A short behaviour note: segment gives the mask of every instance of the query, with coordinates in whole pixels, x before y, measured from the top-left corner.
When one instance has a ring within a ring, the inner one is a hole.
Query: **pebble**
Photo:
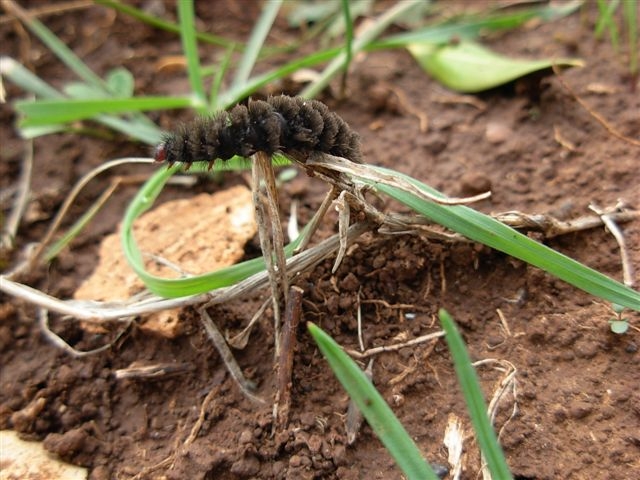
[[[506,125],[500,122],[489,122],[486,127],[485,133],[485,137],[489,143],[494,144],[498,144],[502,143],[508,139],[513,135],[513,131]]]
[[[483,193],[491,190],[492,186],[492,182],[484,173],[477,171],[468,171],[463,174],[460,180],[461,184],[461,188],[464,193],[473,195]]]

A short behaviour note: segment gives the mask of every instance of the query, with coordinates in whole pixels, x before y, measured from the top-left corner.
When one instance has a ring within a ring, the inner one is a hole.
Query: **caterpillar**
[[[155,150],[154,157],[157,162],[181,162],[189,166],[195,162],[208,162],[210,168],[216,159],[227,160],[235,156],[248,157],[258,152],[263,152],[269,155],[279,152],[304,163],[312,152],[319,152],[341,157],[358,163],[362,163],[359,137],[340,116],[330,111],[328,107],[320,101],[282,95],[260,100],[249,100],[247,105],[238,105],[227,111],[222,111],[210,117],[200,118],[181,126],[174,132],[166,135]]]

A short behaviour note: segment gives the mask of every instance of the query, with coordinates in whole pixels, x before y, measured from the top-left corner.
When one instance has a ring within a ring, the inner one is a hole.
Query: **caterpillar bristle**
[[[280,152],[304,163],[314,151],[346,158],[355,162],[361,163],[360,138],[344,120],[319,101],[281,95],[261,100],[250,100],[247,105],[238,105],[227,111],[223,111],[211,117],[200,118],[181,126],[175,132],[165,136],[154,152],[155,162],[183,162],[187,167],[196,162],[207,162],[210,169],[216,159],[227,160],[234,156],[249,157],[257,152],[263,152],[269,155]]]

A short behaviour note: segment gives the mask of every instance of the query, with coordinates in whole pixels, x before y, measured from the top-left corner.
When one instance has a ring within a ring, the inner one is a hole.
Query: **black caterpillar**
[[[329,110],[327,106],[319,101],[281,95],[262,100],[249,100],[248,105],[239,105],[208,118],[200,118],[182,126],[175,132],[167,135],[155,150],[154,159],[159,162],[182,162],[188,166],[195,162],[209,162],[211,168],[216,159],[227,160],[235,156],[248,157],[257,152],[264,152],[269,155],[280,152],[304,163],[312,152],[325,153],[361,163],[360,141],[358,136],[341,117]]]

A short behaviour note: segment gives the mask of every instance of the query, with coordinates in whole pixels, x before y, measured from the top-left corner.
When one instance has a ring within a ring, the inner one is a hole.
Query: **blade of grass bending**
[[[232,84],[233,86],[242,85],[246,83],[254,66],[267,35],[271,28],[282,3],[282,0],[268,0],[265,4],[261,15],[253,29],[245,50],[237,69]]]
[[[207,104],[201,72],[194,20],[194,5],[192,1],[179,1],[177,6],[182,46],[186,59],[188,76],[192,92],[197,102],[195,106],[196,110],[201,114],[205,112]]]
[[[383,183],[375,183],[375,188],[398,200],[429,219],[466,237],[529,263],[593,295],[640,312],[640,293],[546,246],[535,241],[487,215],[462,205],[449,206],[427,201],[403,190]],[[371,167],[386,174],[400,177],[432,195],[446,198],[442,193],[408,176],[392,170],[379,167]],[[374,184],[370,181],[365,182],[369,184]]]
[[[197,294],[232,285],[248,277],[265,269],[264,259],[260,257],[202,275],[177,279],[168,279],[150,274],[146,271],[142,255],[135,240],[133,232],[133,222],[153,205],[154,201],[161,192],[167,180],[182,168],[181,164],[168,168],[161,168],[146,182],[129,204],[124,217],[121,234],[121,242],[125,256],[128,262],[150,291],[165,298],[174,298]],[[302,239],[302,235],[285,247],[285,253],[288,258]],[[192,171],[196,172],[207,167],[193,164]]]
[[[308,322],[307,327],[337,378],[356,404],[371,427],[409,480],[438,480],[437,476],[424,459],[418,448],[386,402],[372,384],[365,374],[331,337],[313,323]]]
[[[478,379],[463,341],[451,317],[444,309],[439,309],[439,316],[451,354],[457,376],[475,432],[477,441],[485,458],[493,479],[507,480],[513,478],[511,474],[487,413],[487,407]]]

